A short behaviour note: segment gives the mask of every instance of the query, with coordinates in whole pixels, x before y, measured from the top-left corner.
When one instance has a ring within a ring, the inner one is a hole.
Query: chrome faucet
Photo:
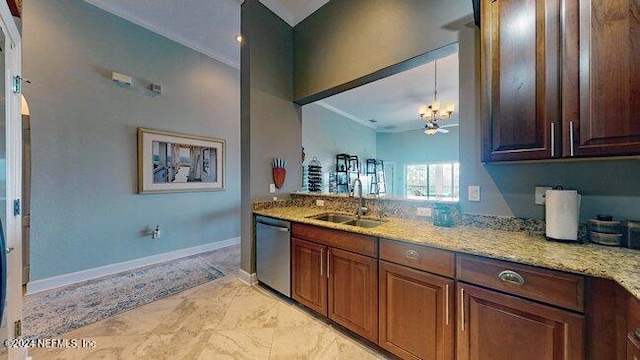
[[[357,178],[353,181],[352,186],[354,195],[355,197],[356,187],[356,182],[358,185],[359,195],[359,199],[358,206],[356,210],[356,218],[359,218],[367,212],[368,210],[364,205],[363,192],[361,179]]]

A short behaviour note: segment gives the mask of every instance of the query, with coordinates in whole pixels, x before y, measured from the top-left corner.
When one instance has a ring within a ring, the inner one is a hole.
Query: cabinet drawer
[[[584,277],[530,266],[466,255],[458,255],[457,266],[457,278],[463,281],[487,287],[539,301],[582,312],[584,311]]]
[[[418,245],[381,239],[380,242],[380,259],[407,266],[417,269],[453,278],[455,269],[455,258],[454,253],[449,251],[436,249]]]
[[[306,224],[292,223],[292,235],[298,238],[311,241],[318,243],[364,255],[371,257],[377,257],[377,242],[375,237],[331,229]]]

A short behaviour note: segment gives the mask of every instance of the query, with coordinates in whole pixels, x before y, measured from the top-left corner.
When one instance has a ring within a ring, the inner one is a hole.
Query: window
[[[459,163],[445,163],[443,164],[425,164],[407,165],[406,170],[406,197],[416,199],[425,199],[447,201],[459,201]]]

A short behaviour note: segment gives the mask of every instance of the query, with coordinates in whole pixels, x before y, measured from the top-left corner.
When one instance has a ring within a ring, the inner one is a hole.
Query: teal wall
[[[422,129],[395,133],[378,133],[376,139],[377,157],[386,162],[394,162],[396,165],[395,183],[394,195],[404,196],[405,178],[405,169],[406,165],[414,164],[435,163],[458,162],[459,158],[459,134],[458,127],[449,127],[450,132],[445,134],[441,133],[431,136],[426,136]]]
[[[470,0],[331,0],[295,27],[295,100],[299,101],[317,94],[350,82],[356,82],[367,75],[457,41],[457,30],[455,26],[461,22],[466,23],[472,19],[472,5]]]
[[[376,158],[376,133],[373,129],[358,123],[316,104],[310,104],[302,107],[302,117],[303,121],[302,132],[302,143],[305,148],[306,156],[305,167],[316,156],[321,163],[323,171],[323,191],[328,191],[329,172],[335,170],[335,158],[337,154],[344,153],[358,156],[363,167],[367,158]]]
[[[242,183],[242,244],[241,269],[250,273],[254,273],[254,242],[252,212],[252,203],[257,200],[270,199],[273,195],[269,194],[269,184],[273,183],[271,168],[271,160],[277,157],[288,161],[287,177],[284,186],[276,192],[275,197],[301,189],[302,175],[300,170],[302,135],[300,106],[293,104],[293,28],[256,0],[244,0],[241,9],[241,25],[244,41],[241,51],[241,93]]]
[[[466,26],[471,20],[471,1],[439,1],[333,0],[295,27],[296,49],[296,99],[314,98],[318,94],[347,83],[353,84],[355,80],[422,53],[434,50],[448,43],[459,41],[460,101],[459,155],[461,166],[461,207],[463,212],[543,218],[545,207],[534,205],[534,186],[563,184],[567,188],[577,189],[583,196],[581,215],[584,220],[598,213],[611,213],[617,217],[640,219],[640,162],[636,160],[618,161],[599,160],[577,163],[487,165],[480,162],[480,146],[481,142],[479,88],[479,40],[476,28]],[[467,185],[479,185],[481,189],[481,202],[467,202]],[[378,143],[378,153],[382,149]]]
[[[33,82],[23,88],[31,109],[32,135],[32,188],[31,279],[36,280],[237,237],[240,233],[240,104],[239,71],[78,0],[31,0],[24,2],[23,25],[23,74]],[[136,195],[136,130],[139,126],[223,138],[227,141],[226,168],[226,190],[218,192]],[[119,87],[110,80],[111,70],[132,75],[136,82],[134,87]],[[142,235],[144,228],[157,224],[163,228],[164,236],[158,241]],[[155,96],[143,88],[152,81],[162,84],[164,93]]]

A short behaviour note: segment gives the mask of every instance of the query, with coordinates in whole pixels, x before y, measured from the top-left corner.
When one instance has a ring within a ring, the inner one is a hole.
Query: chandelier
[[[427,123],[425,127],[425,134],[432,135],[438,132],[439,126],[436,122],[450,119],[455,109],[455,103],[450,103],[443,109],[438,99],[437,82],[437,59],[434,63],[434,97],[433,102],[429,105],[424,105],[419,108],[419,118]]]

